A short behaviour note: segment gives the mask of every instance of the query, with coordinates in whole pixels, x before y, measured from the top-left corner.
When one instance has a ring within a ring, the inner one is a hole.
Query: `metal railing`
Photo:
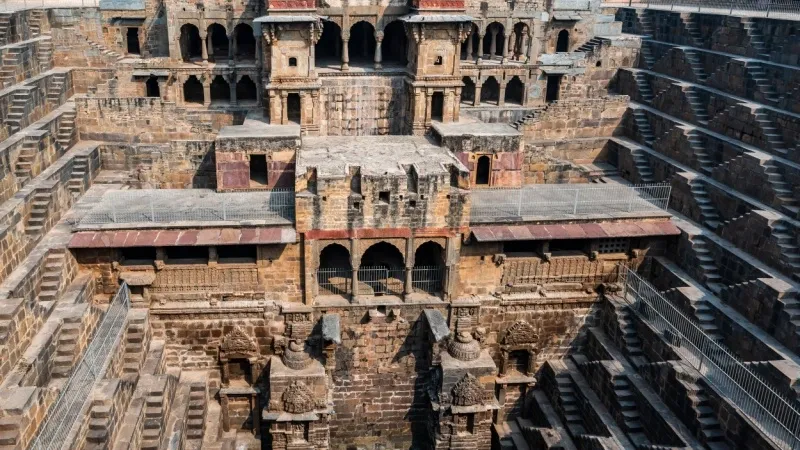
[[[671,187],[668,183],[632,186],[584,184],[532,185],[516,188],[499,188],[475,189],[471,191],[471,222],[516,221],[532,218],[553,218],[600,214],[612,216],[666,210],[670,199]]]
[[[130,304],[130,293],[126,284],[123,283],[110,304],[93,338],[87,347],[81,360],[75,365],[72,373],[64,385],[55,403],[48,411],[36,437],[30,448],[34,450],[44,450],[59,449],[72,443],[67,442],[72,430],[82,417],[81,412],[90,398],[91,391],[102,377],[122,336]]]
[[[420,292],[434,295],[443,291],[444,275],[445,271],[443,266],[415,266],[412,270],[412,287],[415,292]]]
[[[397,269],[382,267],[360,267],[358,271],[358,289],[357,294],[364,295],[391,295],[402,296],[404,293],[405,277],[405,269]]]
[[[317,270],[317,280],[319,291],[319,295],[340,295],[344,296],[352,294],[352,268],[321,268]]]
[[[637,7],[684,12],[692,12],[733,15],[741,16],[785,18],[795,18],[800,17],[800,0],[617,0],[604,0],[601,6],[608,7],[622,6]]]
[[[407,269],[391,269],[384,267],[361,267],[358,271],[358,284],[356,293],[363,295],[404,295],[405,291],[405,281]],[[319,268],[317,272],[318,295],[340,295],[344,296],[353,294],[352,269],[348,268]],[[439,266],[415,266],[411,271],[412,291],[434,295],[443,292],[445,267]]]
[[[62,8],[95,7],[99,7],[99,0],[0,0],[0,12],[8,12],[31,9]]]
[[[186,222],[240,221],[294,222],[295,196],[293,191],[280,189],[275,190],[228,193],[219,193],[204,189],[156,189],[154,190],[140,190],[110,191],[103,195],[102,200],[80,221],[81,225],[96,225],[116,223],[163,223]]]
[[[708,336],[695,321],[688,317],[647,282],[631,270],[623,271],[625,279],[624,298],[638,315],[671,342],[683,359],[704,376],[706,380],[734,405],[743,411],[759,429],[781,449],[800,449],[800,406],[796,400],[784,396],[750,369],[726,347]]]

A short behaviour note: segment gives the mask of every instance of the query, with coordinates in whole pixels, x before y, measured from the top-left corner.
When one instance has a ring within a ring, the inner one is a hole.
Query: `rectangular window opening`
[[[221,246],[217,247],[217,252],[218,262],[222,264],[232,264],[239,263],[243,264],[248,263],[256,263],[257,259],[257,247],[253,245],[233,245],[229,246]]]
[[[268,175],[266,155],[258,155],[254,154],[250,156],[250,183],[251,187],[268,186]]]
[[[130,247],[121,249],[122,260],[120,264],[127,265],[143,265],[152,264],[156,258],[156,249],[153,247]]]
[[[204,247],[200,246],[196,247],[190,246],[178,246],[174,247],[166,247],[165,251],[166,253],[166,264],[208,264],[208,247]]]
[[[389,204],[390,200],[390,195],[389,191],[380,191],[379,194],[379,201],[382,203]]]

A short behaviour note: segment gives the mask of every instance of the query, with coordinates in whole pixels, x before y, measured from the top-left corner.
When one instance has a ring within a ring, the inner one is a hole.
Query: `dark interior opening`
[[[524,85],[518,76],[514,76],[509,82],[506,87],[505,98],[506,103],[521,105],[523,104]]]
[[[253,382],[252,377],[252,372],[250,367],[250,363],[247,359],[241,358],[233,359],[228,362],[228,369],[229,371],[228,375],[230,384],[237,386],[244,385],[252,385]]]
[[[375,33],[374,27],[370,24],[364,21],[360,21],[351,27],[350,34],[350,39],[348,43],[348,49],[350,61],[355,62],[370,63],[374,61],[375,50],[376,46]]]
[[[350,253],[345,247],[339,244],[331,244],[323,249],[320,254],[320,268],[342,268],[351,269]]]
[[[505,41],[504,28],[501,24],[494,22],[487,27],[487,32],[484,38],[484,44],[483,53],[492,56],[502,56],[504,51]],[[496,35],[494,52],[492,52],[492,35],[496,30]]]
[[[183,60],[188,61],[194,58],[202,58],[202,41],[197,27],[191,24],[186,24],[181,27],[180,44]]]
[[[474,24],[472,24],[471,32],[466,41],[461,44],[461,59],[464,60],[470,59],[470,56],[474,58],[478,55],[478,27]]]
[[[290,67],[297,67],[297,58],[293,57],[290,57],[288,61]]]
[[[268,185],[268,175],[266,155],[260,155],[254,154],[250,156],[250,177],[251,185]]]
[[[242,102],[256,102],[258,97],[257,92],[257,88],[255,84],[251,78],[247,74],[238,81],[236,88],[237,101],[241,103]]]
[[[499,84],[496,79],[492,76],[491,76],[485,80],[482,86],[480,102],[483,103],[499,104]]]
[[[549,242],[549,252],[553,256],[576,256],[585,254],[585,250],[587,242],[588,241],[576,239],[565,239],[561,240],[553,240]]]
[[[336,23],[328,21],[323,21],[323,33],[315,46],[315,62],[317,66],[322,66],[326,62],[339,62],[341,59],[342,44],[341,37],[341,29]]]
[[[160,88],[157,77],[152,76],[147,79],[146,84],[146,97],[160,97]]]
[[[508,371],[514,371],[523,374],[527,374],[528,368],[529,352],[525,350],[515,350],[508,353],[507,367]]]
[[[242,263],[255,263],[257,260],[257,247],[254,245],[232,245],[230,246],[221,246],[217,247],[217,252],[218,262],[223,264]]]
[[[208,264],[208,248],[200,246],[177,246],[175,247],[165,247],[166,257],[166,264]]]
[[[290,93],[287,97],[287,116],[289,121],[297,124],[301,124],[301,115],[302,117],[301,108],[300,95],[297,93]]]
[[[127,40],[127,54],[140,54],[139,32],[139,28],[128,28],[127,31],[126,42]]]
[[[416,250],[415,255],[414,266],[440,267],[444,266],[444,251],[441,245],[435,242],[430,241],[423,244]]]
[[[485,155],[478,158],[476,170],[476,181],[475,181],[477,185],[488,185],[490,180],[491,160],[489,156]]]
[[[217,75],[212,82],[210,87],[211,101],[214,102],[221,102],[226,103],[230,102],[230,86],[226,80],[221,75]]]
[[[398,21],[392,21],[384,30],[384,38],[382,43],[383,57],[383,61],[389,63],[395,63],[403,65],[407,64],[408,39],[402,22]]]
[[[525,254],[534,254],[540,252],[542,247],[542,241],[526,240],[521,241],[508,241],[503,243],[503,253],[507,255],[522,253]]]
[[[152,264],[156,258],[156,251],[155,247],[129,247],[120,249],[122,259],[121,264],[125,265],[129,265]]]
[[[390,203],[390,192],[388,191],[380,191],[379,194],[379,202],[386,204]]]
[[[204,89],[202,84],[193,74],[185,83],[183,87],[184,95],[184,102],[189,103],[204,104]]]
[[[366,250],[361,259],[361,263],[360,267],[381,267],[389,269],[404,269],[404,260],[403,256],[397,248],[392,245],[385,242],[380,242],[373,245]]]
[[[244,23],[236,26],[234,30],[236,43],[236,49],[235,58],[242,60],[256,60],[256,43],[252,27]]]
[[[225,28],[221,25],[217,24],[211,24],[208,29],[208,38],[207,36],[209,60],[216,61],[225,60],[228,58],[229,46],[229,42]]]
[[[561,79],[563,75],[547,75],[546,98],[546,102],[552,102],[558,100],[559,96]]]
[[[470,77],[463,77],[462,82],[464,83],[464,87],[462,89],[461,101],[464,103],[473,104],[475,97],[475,84]]]
[[[432,121],[433,120],[443,121],[444,97],[444,94],[441,92],[436,92],[432,94],[431,107],[432,109],[431,114]]]
[[[569,32],[566,30],[561,30],[558,35],[556,47],[556,52],[560,53],[561,52],[569,52]]]

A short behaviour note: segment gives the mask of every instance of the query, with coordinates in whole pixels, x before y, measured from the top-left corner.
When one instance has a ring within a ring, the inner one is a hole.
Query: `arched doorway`
[[[490,180],[491,166],[491,159],[488,155],[484,155],[478,158],[476,168],[476,172],[475,181],[476,185],[489,185]]]
[[[257,87],[249,75],[245,75],[237,82],[236,89],[236,94],[237,102],[241,104],[251,104],[257,102]]]
[[[560,31],[558,35],[556,46],[556,52],[559,53],[565,52],[569,52],[569,45],[570,47],[569,38],[569,31],[565,29]]]
[[[514,76],[509,82],[506,86],[505,96],[504,99],[505,103],[520,105],[524,104],[523,103],[524,89],[524,85],[518,76]]]
[[[371,65],[374,61],[375,50],[376,46],[375,33],[374,27],[369,23],[364,21],[360,21],[351,27],[350,32],[350,38],[348,45],[349,58],[351,62],[366,64],[367,62]]]
[[[204,104],[204,91],[203,84],[199,81],[195,75],[191,75],[184,84],[183,88],[184,98],[184,103],[200,104]]]
[[[228,58],[229,47],[229,43],[226,30],[222,25],[215,23],[209,26],[207,30],[208,33],[207,38],[209,60],[217,62]]]
[[[471,26],[470,34],[466,40],[461,45],[461,60],[471,60],[475,57],[479,56],[478,39],[480,38],[478,37],[479,31],[477,25],[473,23]]]
[[[211,84],[210,90],[211,100],[212,104],[217,103],[217,104],[224,103],[230,103],[230,86],[229,84],[222,75],[217,75],[213,80]]]
[[[132,27],[127,29],[126,39],[127,47],[127,53],[130,54],[140,55],[139,28]]]
[[[412,276],[412,285],[415,291],[423,292],[434,295],[442,292],[443,288],[445,261],[445,252],[441,245],[433,241],[429,241],[419,246],[415,253],[414,266]]]
[[[404,26],[402,22],[397,20],[390,23],[384,30],[384,38],[382,42],[382,54],[384,63],[395,63],[404,66],[408,63],[407,56],[408,46],[408,42]]]
[[[513,45],[513,56],[518,60],[522,60],[526,57],[525,53],[527,49],[526,47],[527,43],[528,26],[524,23],[520,22],[514,26],[515,38]]]
[[[330,65],[339,65],[341,62],[342,43],[341,38],[341,29],[336,23],[328,21],[324,21],[322,34],[315,46],[315,65],[318,67],[324,67]]]
[[[235,58],[239,60],[256,60],[256,43],[252,28],[249,24],[241,23],[234,28],[235,52]]]
[[[157,77],[151,76],[146,80],[146,97],[160,97],[160,88]]]
[[[505,42],[504,26],[497,22],[493,22],[487,26],[487,34],[484,39],[484,44],[483,53],[491,58],[496,57],[500,57],[504,54]]]
[[[317,275],[318,286],[320,295],[347,295],[352,293],[352,269],[349,251],[343,246],[339,244],[330,244],[324,248],[320,253]]]
[[[496,79],[492,76],[491,76],[485,80],[482,86],[481,91],[480,103],[499,104],[499,84]]]
[[[405,274],[404,265],[404,257],[397,247],[385,242],[379,242],[369,247],[362,255],[359,270],[359,294],[372,295],[403,295]]]
[[[200,36],[198,28],[192,24],[184,24],[180,30],[181,32],[179,40],[182,58],[186,61],[198,58],[202,58],[202,40]]]
[[[462,79],[463,85],[461,99],[462,103],[473,104],[475,99],[475,84],[470,77],[463,77]]]

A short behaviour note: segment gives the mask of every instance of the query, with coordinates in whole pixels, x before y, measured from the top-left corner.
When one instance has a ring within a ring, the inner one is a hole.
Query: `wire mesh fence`
[[[226,221],[262,221],[279,223],[294,221],[294,192],[290,190],[278,190],[230,193],[219,193],[206,189],[148,190],[108,191],[101,200],[81,221],[81,225],[98,225],[116,223],[160,223]]]
[[[81,360],[75,365],[72,373],[64,385],[57,399],[46,415],[37,435],[30,448],[34,450],[44,450],[59,449],[69,444],[68,439],[72,429],[81,417],[81,412],[88,401],[92,390],[97,382],[102,378],[113,353],[121,338],[130,304],[130,293],[126,284],[123,283],[110,304],[93,338],[87,347]]]
[[[800,0],[616,0],[604,0],[601,5],[610,7],[619,6],[626,6],[678,11],[683,12],[695,12],[758,17],[793,18],[800,18]]]
[[[580,184],[560,185],[531,185],[518,188],[500,188],[476,189],[472,191],[471,222],[512,221],[528,218],[550,218],[600,214],[611,215],[661,211],[667,208],[672,187],[666,183],[636,186]]]
[[[674,345],[684,360],[701,373],[723,396],[746,414],[762,432],[772,440],[777,448],[800,450],[800,406],[796,400],[786,397],[766,382],[722,344],[711,338],[691,319],[664,297],[651,285],[631,270],[625,270],[624,274],[625,298],[635,312]]]

